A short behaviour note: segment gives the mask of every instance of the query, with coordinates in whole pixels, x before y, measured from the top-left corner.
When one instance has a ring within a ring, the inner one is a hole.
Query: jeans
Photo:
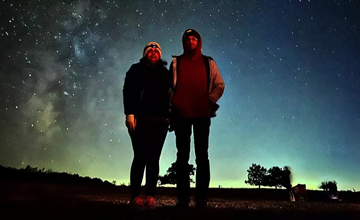
[[[134,155],[131,167],[130,176],[131,193],[131,197],[134,198],[140,195],[140,190],[145,168],[146,166],[146,184],[145,186],[146,190],[145,195],[154,196],[156,189],[156,185],[158,180],[159,170],[159,161],[164,142],[168,131],[168,123],[163,121],[151,120],[144,120],[138,119],[137,122],[136,127],[134,132],[129,131],[130,136],[131,138]]]
[[[211,123],[210,118],[177,118],[174,122],[174,127],[176,139],[177,155],[176,168],[177,166],[177,184],[178,200],[186,202],[190,202],[190,179],[188,165],[190,154],[190,147],[192,128],[194,133],[194,144],[196,160],[196,178],[195,201],[207,200],[207,192],[209,187],[210,177],[210,166],[208,156],[210,126]]]

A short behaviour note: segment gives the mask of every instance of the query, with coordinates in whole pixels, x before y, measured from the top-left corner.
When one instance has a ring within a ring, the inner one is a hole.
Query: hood
[[[188,36],[195,36],[198,40],[198,45],[195,52],[194,56],[200,56],[202,53],[202,40],[201,36],[196,30],[192,29],[187,29],[184,33],[182,38],[182,42],[183,46],[184,54],[191,54],[191,51],[187,50],[186,45],[186,40]]]

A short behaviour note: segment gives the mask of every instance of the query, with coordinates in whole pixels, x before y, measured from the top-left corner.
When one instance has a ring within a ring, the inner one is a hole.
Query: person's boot
[[[178,199],[177,202],[176,207],[181,208],[188,208],[189,206],[189,201],[184,199]]]
[[[195,207],[199,209],[203,209],[207,207],[207,200],[205,199],[198,199],[200,200],[196,200],[195,203]]]

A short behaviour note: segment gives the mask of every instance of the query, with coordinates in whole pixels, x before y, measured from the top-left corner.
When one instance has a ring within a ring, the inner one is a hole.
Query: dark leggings
[[[164,142],[167,134],[168,128],[168,123],[161,121],[152,120],[148,120],[144,121],[139,119],[136,126],[135,132],[129,132],[131,139],[133,148],[134,156],[131,167],[130,176],[131,193],[132,199],[140,195],[141,185],[145,168],[146,166],[146,195],[154,196],[156,189],[156,185],[158,180],[159,170],[159,161]]]

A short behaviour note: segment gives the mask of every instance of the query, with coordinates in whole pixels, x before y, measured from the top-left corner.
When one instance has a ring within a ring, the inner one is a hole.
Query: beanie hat
[[[183,37],[183,42],[188,38],[186,37],[192,36],[196,37],[199,41],[200,39],[200,34],[196,31],[193,29],[188,29],[184,32]]]
[[[143,52],[143,56],[146,56],[147,52],[151,49],[149,48],[154,48],[159,52],[160,56],[161,59],[162,52],[161,54],[161,49],[160,45],[156,42],[149,42],[144,48]]]

